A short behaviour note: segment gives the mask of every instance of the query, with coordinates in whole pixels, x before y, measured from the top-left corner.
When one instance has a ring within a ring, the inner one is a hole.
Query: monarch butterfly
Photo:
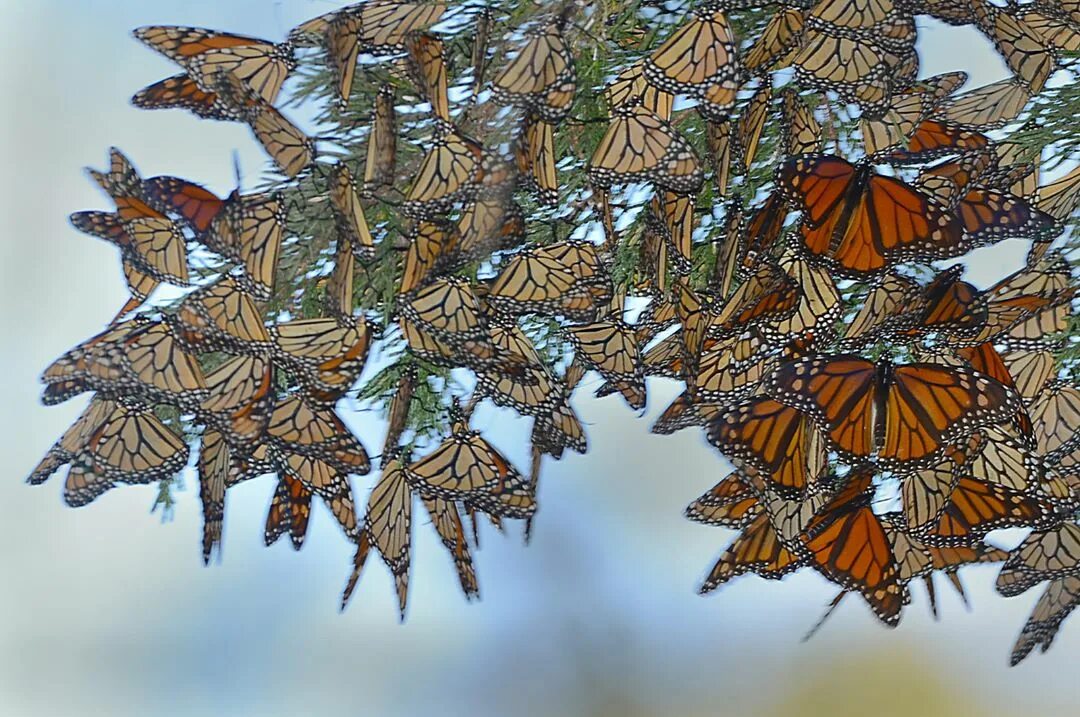
[[[935,110],[944,99],[955,92],[969,78],[965,72],[951,72],[932,76],[901,92],[894,94],[889,107],[880,119],[861,118],[860,131],[867,154],[878,155],[892,148],[907,144],[918,126]]]
[[[733,151],[732,132],[732,125],[730,119],[718,122],[706,121],[706,139],[709,150],[709,159],[712,166],[718,196],[727,196],[730,180],[731,164]]]
[[[693,378],[699,374],[699,362],[705,343],[710,317],[706,311],[703,299],[684,281],[680,281],[677,287],[676,313],[681,329],[678,335],[669,338],[678,339],[677,346],[679,352],[672,358],[676,367],[671,377],[685,379],[689,390],[693,393]],[[663,346],[664,341],[649,353],[656,355]],[[678,370],[678,362],[681,362],[682,370]]]
[[[270,349],[271,338],[264,325],[262,317],[250,296],[242,290],[233,278],[225,275],[213,283],[193,291],[178,305],[175,313],[164,316],[174,329],[176,337],[189,349],[197,351],[225,351],[229,353],[263,355]]]
[[[1003,565],[996,584],[998,592],[1006,596],[1016,596],[1040,582],[1080,574],[1080,524],[1065,522],[1053,529],[1034,531],[1013,551]]]
[[[789,211],[787,200],[781,190],[774,190],[765,200],[763,204],[754,211],[744,228],[740,249],[740,260],[743,267],[752,267],[757,264],[760,258],[774,255],[784,229],[784,224]]]
[[[492,286],[488,299],[492,306],[512,314],[552,312],[563,315],[575,322],[594,321],[599,307],[610,298],[610,287],[606,295],[593,293],[589,274],[593,272],[580,263],[566,264],[553,254],[560,250],[557,245],[528,249],[514,257],[501,272]]]
[[[558,182],[555,165],[556,161],[554,143],[554,126],[550,123],[530,115],[525,119],[520,136],[517,141],[517,161],[519,174],[525,179],[526,184],[537,196],[543,204],[556,205],[558,198]]]
[[[299,45],[309,45],[313,40],[317,42],[325,34],[332,23],[346,16],[354,17],[358,22],[359,41],[365,52],[378,55],[395,53],[401,50],[406,36],[410,32],[426,29],[439,22],[448,7],[445,3],[411,3],[394,0],[376,0],[350,6],[313,18],[292,29],[289,35],[290,42]]]
[[[511,407],[520,414],[536,416],[550,411],[552,404],[558,400],[558,391],[555,386],[556,380],[541,359],[534,346],[523,331],[513,322],[492,324],[490,331],[491,339],[496,348],[508,355],[521,356],[526,363],[523,377],[519,378],[517,374],[498,370],[490,370],[477,374],[479,391],[498,405]]]
[[[720,298],[729,297],[741,258],[742,238],[745,230],[743,206],[740,200],[732,200],[726,210],[722,238],[716,252],[716,257],[710,282],[710,286]]]
[[[618,318],[608,318],[598,322],[568,327],[567,333],[580,358],[598,370],[603,377],[614,384],[633,409],[643,409],[646,401],[646,391],[643,371],[633,328]]]
[[[908,53],[896,54],[868,40],[848,37],[846,31],[824,24],[816,27],[802,36],[801,45],[789,62],[794,65],[796,78],[799,84],[835,92],[846,100],[857,103],[866,117],[878,118],[887,110],[893,84],[903,80]]]
[[[407,601],[411,546],[412,494],[405,476],[405,470],[399,457],[393,457],[384,466],[381,477],[370,493],[364,528],[369,539],[381,556],[393,575],[401,614],[403,619]]]
[[[976,336],[969,340],[969,344],[979,344],[993,339],[1027,321],[1041,312],[1069,302],[1073,294],[1070,271],[1059,255],[1055,253],[1046,257],[1033,267],[1026,267],[1008,276],[985,291],[988,301],[988,318],[986,327]]]
[[[225,201],[200,186],[175,177],[155,177],[146,182],[146,193],[149,200],[186,220],[196,234],[196,238],[211,250],[240,265],[244,271],[237,279],[241,288],[258,301],[270,299],[286,219],[283,196],[279,193],[243,195],[233,192]]]
[[[373,328],[365,319],[348,319],[340,318],[297,320],[277,324],[270,330],[274,340],[273,355],[305,388],[309,398],[324,403],[334,403],[354,384],[365,364],[372,340]]]
[[[484,79],[489,59],[488,55],[491,31],[494,19],[489,8],[483,7],[477,15],[471,48],[471,63],[473,75],[473,80],[471,90],[474,97],[478,95],[484,84]]]
[[[142,189],[147,201],[162,211],[179,216],[196,234],[208,231],[217,217],[221,214],[226,205],[225,201],[199,185],[175,177],[165,176],[157,176],[149,179],[142,183]]]
[[[306,536],[311,513],[311,503],[312,491],[300,480],[288,474],[281,474],[279,479],[268,510],[264,528],[264,544],[269,546],[276,542],[283,534],[288,533],[294,550],[301,550]]]
[[[456,504],[445,499],[436,497],[431,498],[421,497],[422,501],[427,509],[433,525],[442,542],[454,561],[462,589],[467,598],[479,595],[479,588],[463,525]]]
[[[673,94],[692,94],[698,101],[700,110],[712,119],[724,120],[735,102],[740,72],[733,30],[723,11],[714,5],[694,10],[692,18],[678,29],[659,47],[646,58],[643,67],[645,78],[656,87]]]
[[[1060,303],[1056,300],[1050,305],[1039,309],[1027,318],[1013,325],[999,340],[1006,351],[1043,349],[1054,344],[1046,339],[1067,330],[1071,314],[1070,304],[1072,291],[1061,297]]]
[[[437,280],[418,290],[401,308],[402,315],[410,321],[423,326],[432,336],[454,343],[472,342],[480,344],[490,344],[486,325],[478,299],[469,282],[461,277],[445,277]]]
[[[525,483],[514,467],[476,431],[470,429],[460,416],[455,416],[452,434],[427,456],[407,466],[404,473],[410,482],[421,495],[462,501],[497,516],[524,518],[535,511],[535,503]]]
[[[686,507],[685,514],[689,519],[705,524],[739,529],[745,527],[764,511],[757,494],[744,479],[744,475],[736,471],[724,478],[711,489]]]
[[[188,74],[182,73],[165,79],[144,88],[131,97],[132,105],[141,109],[153,110],[158,109],[185,109],[204,119],[227,121],[239,121],[243,119],[243,112],[223,101],[216,92],[208,91]]]
[[[736,138],[739,154],[744,173],[749,171],[757,152],[758,145],[762,136],[772,97],[772,90],[771,79],[762,82],[761,86],[750,99],[738,122]]]
[[[993,530],[1010,527],[1039,527],[1046,524],[1048,516],[1051,512],[1049,504],[1000,485],[965,476],[961,476],[954,487],[940,519],[934,527],[922,534],[923,539],[930,544],[947,546],[956,545],[968,545]]]
[[[527,33],[527,41],[514,58],[507,63],[492,82],[496,100],[509,104],[518,105],[531,112],[544,122],[557,123],[566,117],[570,110],[576,89],[576,79],[573,57],[562,35],[563,18],[559,18]]]
[[[959,279],[963,272],[963,266],[957,265],[939,273],[906,312],[901,313],[900,324],[908,323],[908,333],[934,332],[953,337],[967,337],[981,331],[988,318],[987,298],[976,287]],[[903,318],[906,313],[907,321]]]
[[[32,484],[42,484],[62,465],[71,463],[64,489],[64,502],[71,507],[80,507],[89,503],[114,486],[114,482],[142,484],[171,476],[184,467],[188,457],[188,446],[147,408],[137,405],[129,405],[95,396],[90,405],[49,451],[27,481]]]
[[[346,536],[353,540],[359,535],[352,491],[347,476],[327,462],[307,455],[293,452],[284,447],[276,450],[275,462],[279,473],[289,476],[301,482],[305,488],[322,499],[341,527]]]
[[[959,128],[982,130],[988,130],[1001,127],[1021,114],[1034,94],[1025,82],[1012,78],[1008,78],[955,96],[942,101],[933,113],[932,117],[946,121]]]
[[[349,244],[360,261],[370,261],[375,256],[375,246],[363,210],[351,172],[345,164],[339,163],[330,170],[330,197],[338,236]]]
[[[401,295],[409,294],[430,281],[432,277],[447,269],[452,262],[452,257],[461,243],[460,232],[449,222],[438,220],[421,220],[413,225],[409,231],[410,244],[407,251],[399,291]]]
[[[1024,200],[1005,192],[980,187],[968,189],[957,205],[956,213],[965,231],[978,244],[988,244],[1010,238],[1022,238],[1045,243],[1063,229],[1053,217],[1040,211]]]
[[[781,542],[767,515],[762,512],[739,534],[715,564],[699,589],[700,594],[708,593],[737,576],[752,572],[766,579],[779,579],[805,565],[807,558],[803,551],[793,547],[789,548]]]
[[[422,97],[431,105],[433,114],[448,123],[450,119],[447,84],[447,68],[445,63],[443,42],[436,36],[423,32],[412,32],[405,37],[405,45],[407,54],[406,68],[415,87],[419,90]]]
[[[806,337],[819,336],[830,331],[833,323],[838,319],[842,311],[840,295],[835,283],[826,271],[812,265],[800,256],[797,251],[789,250],[779,259],[779,266],[787,275],[791,277],[799,288],[799,298],[795,310],[790,318],[783,319],[775,323],[767,323],[761,331],[768,336],[792,337],[800,335]]]
[[[184,351],[167,324],[136,319],[127,321],[109,328],[68,352],[46,369],[41,379],[47,386],[42,401],[51,406],[84,391],[95,390],[106,396],[133,396],[151,403],[163,403],[187,407],[196,405],[206,397],[207,390],[204,376],[194,356]]]
[[[499,191],[484,191],[472,202],[465,206],[458,221],[457,231],[460,236],[454,265],[485,259],[494,252],[515,248],[525,239],[525,218],[520,206],[511,198]]]
[[[198,406],[198,413],[205,422],[215,428],[215,433],[222,434],[232,445],[249,445],[261,438],[268,421],[273,402],[271,364],[267,358],[255,356],[242,356],[230,359],[206,375],[208,397]]]
[[[825,443],[812,420],[798,411],[768,398],[756,398],[725,413],[710,423],[707,436],[709,441],[720,450],[734,459],[748,462],[776,485],[791,489],[801,490],[818,479],[825,466],[826,458]]]
[[[413,397],[419,381],[419,373],[415,364],[407,364],[402,370],[399,377],[396,390],[390,401],[387,418],[387,431],[383,451],[384,459],[382,463],[385,468],[386,461],[398,447],[401,436],[407,428],[408,418]]]
[[[1071,576],[1051,581],[1037,603],[1030,617],[1017,640],[1010,658],[1010,664],[1014,666],[1020,662],[1038,645],[1044,653],[1049,648],[1061,624],[1080,602],[1080,577]]]
[[[1037,194],[1037,205],[1040,211],[1044,212],[1060,221],[1066,221],[1080,203],[1080,167],[1077,167],[1058,180],[1047,185],[1039,187]]]
[[[613,110],[612,120],[591,159],[588,171],[590,181],[596,186],[605,189],[615,182],[641,179],[652,182],[659,187],[681,194],[696,194],[704,180],[698,159],[689,143],[668,123],[641,105],[623,105]]]
[[[691,396],[689,392],[685,391],[675,398],[672,402],[661,414],[650,429],[651,433],[662,435],[669,435],[686,428],[706,425],[711,420],[723,412],[724,406],[718,403],[702,401]]]
[[[230,448],[220,433],[212,429],[206,428],[203,433],[199,450],[198,469],[200,500],[202,505],[203,527],[202,553],[204,565],[208,565],[215,546],[220,556],[225,504],[226,484],[232,469],[232,462]]]
[[[340,317],[336,319],[305,319],[277,324],[270,330],[274,340],[274,357],[282,363],[305,388],[309,397],[321,403],[334,403],[350,388],[362,371],[372,344],[373,326],[363,319]]]
[[[224,102],[241,112],[243,121],[250,126],[255,136],[284,175],[293,179],[314,160],[315,148],[312,140],[286,118],[271,104],[259,96],[234,75],[219,71],[214,77],[213,88]]]
[[[1080,436],[1075,430],[1080,423],[1080,388],[1056,379],[1045,386],[1042,394],[1031,403],[1028,410],[1032,421],[1035,440],[1040,454],[1049,456],[1062,455],[1069,452],[1080,444]]]
[[[918,533],[934,527],[939,521],[953,490],[966,470],[970,472],[971,450],[969,441],[968,452],[962,447],[947,449],[940,462],[901,476],[901,493],[904,522],[909,530]]]
[[[622,106],[637,103],[665,121],[670,121],[674,98],[672,94],[657,88],[648,82],[644,77],[643,60],[639,60],[620,72],[605,88],[604,96],[610,109],[614,110]]]
[[[577,452],[584,454],[587,450],[587,439],[584,428],[569,402],[570,395],[586,372],[579,362],[572,362],[567,368],[556,393],[556,400],[552,401],[549,410],[539,413],[535,418],[530,440],[535,451],[552,456],[558,460],[562,457],[564,449],[568,447]]]
[[[1054,69],[1054,58],[1052,49],[1047,47],[1044,40],[1026,23],[982,0],[972,3],[977,27],[990,38],[1003,58],[1019,79],[1025,83],[1032,92],[1040,92]]]
[[[254,91],[267,103],[274,103],[285,80],[296,66],[291,43],[276,44],[256,38],[197,28],[170,26],[149,26],[136,29],[133,34],[138,40],[182,66],[194,81],[208,91],[214,91],[214,78],[220,72],[228,72]]]
[[[326,282],[326,293],[324,299],[324,303],[328,312],[335,317],[349,318],[353,315],[354,302],[353,298],[355,275],[355,259],[351,244],[345,237],[339,235],[336,243],[333,269]]]
[[[872,506],[874,468],[864,465],[853,470],[846,487],[834,496],[810,522],[802,536],[802,541],[810,555],[812,565],[824,575],[846,589],[858,591],[869,604],[879,619],[889,626],[896,626],[907,592],[898,579],[898,570],[890,540]]]
[[[366,474],[370,469],[370,461],[364,448],[341,420],[333,409],[310,403],[301,396],[293,395],[278,401],[270,415],[266,430],[266,438],[279,452],[315,458],[335,470],[345,473]]]
[[[436,120],[435,136],[432,141],[432,147],[425,156],[407,195],[403,209],[408,215],[423,218],[451,210],[455,202],[471,199],[475,194],[483,175],[481,168],[484,150],[477,142],[460,133],[449,123]]]
[[[821,147],[821,137],[822,129],[813,112],[793,88],[789,87],[782,91],[782,122],[781,127],[782,145],[786,154],[795,155],[819,152]]]
[[[392,85],[383,84],[376,95],[371,128],[368,138],[363,183],[363,193],[367,196],[372,196],[377,189],[393,185],[395,174],[397,137],[394,89]]]
[[[955,350],[956,356],[962,359],[975,370],[996,380],[1009,389],[1019,394],[1013,377],[1006,366],[1001,356],[990,342],[969,347],[963,347]],[[1023,439],[1030,444],[1033,440],[1033,429],[1030,418],[1025,407],[1020,406],[1014,416],[1013,422]]]
[[[912,279],[899,274],[888,272],[877,276],[869,284],[869,290],[862,306],[848,324],[844,336],[844,345],[858,345],[873,340],[881,333],[883,327],[889,326],[908,307],[919,301],[922,293],[922,287]]]
[[[1080,32],[1076,27],[1077,21],[1067,16],[1060,4],[1056,7],[1053,2],[1048,6],[1011,7],[1006,10],[1021,22],[1029,27],[1034,34],[1041,38],[1046,46],[1069,52],[1080,50]]]
[[[1004,421],[1016,411],[1020,399],[998,382],[969,369],[924,363],[895,365],[883,357],[876,364],[856,356],[842,354],[792,360],[782,363],[766,381],[765,393],[785,404],[808,413],[817,423],[840,453],[858,459],[874,455],[886,466],[902,466],[933,461],[944,446],[975,428]]]
[[[1015,388],[1022,399],[1026,402],[1030,402],[1041,394],[1044,387],[1055,373],[1054,356],[1049,350],[1029,349],[1010,350],[1002,354],[1001,358],[1006,370],[1014,382]]]
[[[858,277],[876,273],[899,261],[946,259],[965,253],[970,243],[958,220],[910,185],[894,178],[875,174],[870,164],[853,165],[841,158],[828,155],[806,155],[789,160],[782,166],[779,177],[780,188],[804,213],[800,236],[808,252],[842,274]]]
[[[177,226],[169,219],[156,213],[124,220],[120,215],[94,211],[84,211],[70,215],[70,222],[80,231],[105,239],[119,248],[124,262],[143,274],[158,281],[184,286],[189,284],[189,275],[184,237]]]
[[[71,462],[79,452],[86,447],[88,438],[102,425],[106,422],[116,409],[117,405],[114,401],[94,396],[84,411],[49,450],[28,478],[27,483],[34,485],[42,484],[60,467]]]
[[[352,90],[360,48],[359,36],[362,26],[359,18],[349,13],[341,13],[327,23],[322,41],[326,51],[329,65],[337,87],[339,107],[343,109],[347,106]]]
[[[729,336],[763,324],[788,320],[799,306],[800,289],[796,282],[773,261],[758,261],[755,272],[743,282],[721,307],[712,310],[714,314],[710,327],[710,333],[717,337]]]
[[[710,338],[697,363],[697,370],[687,378],[688,391],[703,402],[728,402],[759,391],[761,381],[776,365],[778,361],[776,354],[767,350],[760,336],[751,331],[744,335],[736,336],[714,343]]]
[[[669,255],[673,260],[672,264],[676,272],[681,275],[689,274],[691,267],[692,237],[695,226],[694,208],[695,198],[666,191],[662,191],[655,194],[650,204],[650,210],[654,220],[660,223],[659,232],[669,246]]]
[[[805,19],[805,10],[793,7],[782,7],[770,16],[763,30],[744,55],[743,64],[747,71],[767,70],[777,63],[795,47],[802,32]]]

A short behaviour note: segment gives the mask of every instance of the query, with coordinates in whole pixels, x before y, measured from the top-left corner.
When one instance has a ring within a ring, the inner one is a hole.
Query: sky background
[[[244,126],[203,122],[183,112],[139,112],[127,104],[132,92],[176,70],[130,37],[130,28],[153,23],[205,26],[279,39],[291,26],[338,4],[299,0],[35,2],[0,0],[0,140],[8,166],[0,179],[0,412],[0,447],[8,470],[0,486],[0,566],[0,715],[292,715],[297,713],[490,715],[849,715],[1075,715],[1080,704],[1080,627],[1068,624],[1050,652],[1008,670],[1007,655],[1041,588],[1009,600],[992,592],[996,567],[964,569],[973,612],[939,581],[940,622],[933,622],[920,587],[898,630],[883,629],[859,600],[847,600],[813,642],[798,642],[836,590],[808,571],[779,583],[744,577],[706,599],[695,588],[734,533],[691,523],[682,517],[682,507],[725,475],[724,465],[698,432],[652,437],[647,429],[675,392],[671,385],[651,384],[649,409],[639,418],[616,397],[591,399],[592,375],[575,402],[589,428],[590,454],[545,465],[533,544],[486,531],[477,561],[483,601],[467,604],[431,527],[417,519],[408,621],[399,625],[389,574],[373,556],[346,613],[336,611],[353,552],[320,504],[303,552],[262,546],[262,524],[274,483],[267,477],[230,491],[223,562],[206,569],[200,564],[200,511],[190,476],[171,523],[149,514],[154,488],[116,489],[83,510],[67,509],[60,500],[62,474],[38,489],[22,480],[85,405],[85,397],[48,409],[40,406],[38,375],[51,360],[101,328],[126,299],[115,249],[77,232],[66,223],[71,211],[108,206],[81,167],[103,167],[109,145],[120,146],[144,175],[167,173],[194,178],[225,194],[233,185],[233,149],[239,150],[245,177],[256,177],[264,158]],[[965,68],[974,87],[1003,77],[1003,65],[973,32],[920,21],[924,74]],[[488,410],[477,415],[477,427],[521,466],[528,423]],[[981,257],[968,276],[985,282],[1007,272],[1015,251]],[[379,445],[382,428],[362,417],[354,424],[367,446]],[[355,483],[364,496],[371,477]]]

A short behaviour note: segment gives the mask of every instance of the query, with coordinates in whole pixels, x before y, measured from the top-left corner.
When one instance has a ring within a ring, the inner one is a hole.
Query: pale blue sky
[[[204,25],[277,39],[300,20],[337,7],[337,3],[294,0],[59,2],[0,2],[0,136],[8,162],[0,195],[0,390],[0,442],[9,470],[0,485],[0,521],[9,536],[1,542],[0,715],[53,715],[344,714],[771,714],[791,695],[828,684],[831,714],[846,715],[867,707],[868,692],[849,688],[852,681],[876,686],[875,700],[924,699],[931,715],[945,693],[977,714],[1074,715],[1080,695],[1074,672],[1080,653],[1080,630],[1068,625],[1052,651],[1007,671],[1006,654],[1037,595],[1006,600],[992,594],[993,567],[964,570],[975,610],[968,614],[941,582],[942,622],[932,622],[920,589],[898,630],[884,630],[861,604],[848,600],[813,643],[797,642],[835,590],[811,573],[778,584],[747,577],[708,599],[694,594],[701,577],[733,534],[685,521],[683,506],[722,477],[725,467],[699,435],[649,436],[648,427],[674,393],[672,385],[651,384],[648,414],[639,419],[615,398],[590,400],[591,376],[576,402],[590,429],[591,454],[546,465],[534,543],[487,534],[477,558],[483,601],[467,605],[428,525],[418,524],[409,621],[399,626],[388,573],[373,558],[346,614],[335,611],[352,552],[320,506],[304,551],[262,547],[262,522],[273,485],[268,478],[230,492],[223,564],[206,569],[200,562],[198,503],[189,487],[171,524],[148,514],[153,489],[115,490],[87,508],[73,511],[60,504],[59,480],[33,490],[21,481],[84,405],[81,399],[52,409],[39,406],[37,375],[55,356],[100,329],[125,298],[115,250],[68,227],[69,212],[106,205],[81,168],[104,165],[108,146],[118,144],[146,175],[167,172],[198,179],[223,193],[232,188],[232,151],[238,148],[246,176],[254,176],[264,160],[245,127],[199,121],[184,113],[136,111],[126,103],[133,91],[176,70],[130,37],[129,29],[148,23]],[[1000,78],[1001,64],[971,33],[934,26],[923,33],[924,74],[966,68],[977,85]],[[526,423],[485,411],[478,426],[523,466]],[[382,436],[378,428],[361,421],[360,436],[373,447]],[[818,714],[808,698],[782,714]],[[883,677],[866,665],[886,665],[895,676]],[[1004,271],[1002,261],[985,264],[986,275]]]

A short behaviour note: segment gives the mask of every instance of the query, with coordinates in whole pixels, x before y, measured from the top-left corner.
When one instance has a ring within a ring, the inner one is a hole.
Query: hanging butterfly
[[[435,135],[431,143],[431,148],[424,157],[407,194],[403,210],[407,214],[421,219],[451,210],[455,202],[468,200],[474,196],[483,177],[482,164],[485,152],[477,142],[458,132],[454,126],[447,122],[435,120]]]
[[[444,52],[444,42],[432,34],[424,32],[411,32],[405,37],[406,59],[406,67],[411,80],[422,96],[431,106],[434,116],[448,122],[450,118],[447,83],[447,70]]]
[[[85,391],[97,391],[107,397],[139,398],[153,404],[162,403],[192,408],[206,398],[207,391],[205,378],[194,356],[184,351],[168,324],[137,318],[114,325],[71,350],[47,368],[42,377],[46,387],[43,397],[45,405],[53,405]]]
[[[874,467],[862,466],[854,469],[847,479],[847,485],[833,497],[809,523],[801,538],[812,565],[828,578],[846,589],[859,592],[882,622],[891,627],[898,623],[907,592],[898,579],[898,569],[890,541],[878,517],[872,509]]]
[[[347,318],[305,319],[279,323],[271,328],[274,358],[300,382],[309,398],[324,404],[334,404],[356,381],[364,367],[373,337],[374,327],[361,317],[348,319]]]
[[[330,171],[330,190],[329,194],[338,236],[349,244],[358,259],[365,262],[373,259],[375,255],[375,245],[358,194],[357,188],[350,171],[344,163],[337,163]]]
[[[869,163],[854,165],[841,158],[829,155],[806,155],[786,161],[779,172],[779,187],[804,214],[799,237],[810,256],[842,274],[857,277],[872,275],[897,262],[915,260],[931,261],[954,257],[966,252],[971,243],[958,220],[912,186],[894,178],[876,174]]]
[[[393,85],[383,84],[376,94],[371,129],[368,136],[362,193],[366,196],[371,196],[380,189],[393,186],[395,177],[397,138],[397,123],[394,105],[395,99]]]
[[[109,400],[96,395],[85,411],[54,445],[27,480],[34,485],[43,483],[62,465],[71,464],[63,491],[65,503],[72,507],[80,507],[89,503],[118,483],[143,484],[171,477],[183,468],[188,459],[188,448],[185,442],[163,423],[147,407]]]
[[[495,101],[520,106],[544,122],[556,124],[566,117],[570,110],[576,90],[574,59],[563,36],[563,31],[566,18],[562,16],[541,24],[526,33],[527,41],[492,81]]]
[[[655,50],[645,60],[643,67],[645,78],[659,89],[674,94],[688,94],[697,99],[699,110],[718,122],[724,120],[735,102],[741,71],[736,50],[736,43],[731,25],[722,9],[716,4],[710,3],[694,10],[691,19],[677,29]]]
[[[809,414],[827,435],[833,447],[842,454],[856,460],[876,456],[882,465],[903,467],[932,462],[949,443],[979,427],[1003,422],[1014,414],[1019,405],[1018,397],[998,382],[969,369],[926,363],[895,365],[884,357],[873,363],[857,356],[840,354],[797,359],[782,363],[766,381],[765,393],[785,404]]]
[[[640,105],[623,105],[613,110],[613,118],[589,163],[588,173],[590,182],[596,186],[605,189],[617,182],[626,182],[639,179],[651,182],[659,187],[681,194],[696,194],[704,180],[699,161],[692,147],[670,124]]]
[[[165,319],[173,328],[176,336],[190,351],[221,351],[237,354],[263,355],[270,350],[271,338],[263,322],[263,318],[251,297],[243,291],[232,277],[227,275],[190,293],[177,305],[175,313],[165,314]]]
[[[234,75],[219,70],[213,78],[213,88],[223,102],[235,110],[243,121],[250,126],[256,138],[263,146],[280,171],[288,178],[294,178],[314,161],[315,149],[313,141],[283,115],[271,104],[261,97]]]
[[[745,461],[762,472],[763,477],[784,488],[803,490],[821,475],[826,465],[826,444],[811,417],[768,398],[755,398],[725,413],[711,422],[707,434],[708,440],[722,452],[736,460]]]

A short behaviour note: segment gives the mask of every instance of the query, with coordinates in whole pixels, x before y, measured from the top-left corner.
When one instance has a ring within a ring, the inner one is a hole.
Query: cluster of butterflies
[[[703,593],[747,572],[773,579],[812,566],[846,593],[860,594],[885,624],[897,625],[912,581],[923,577],[934,606],[932,573],[944,572],[963,595],[957,572],[965,564],[1004,561],[997,588],[1007,596],[1050,581],[1013,654],[1014,663],[1049,641],[1080,598],[1080,390],[1060,360],[1077,284],[1063,253],[1051,248],[1080,204],[1080,169],[1040,187],[1038,158],[996,131],[1019,118],[1061,62],[1059,51],[1080,49],[1080,8],[1068,0],[998,7],[981,0],[832,0],[772,7],[758,31],[739,39],[728,15],[759,6],[755,2],[697,3],[661,42],[612,74],[604,86],[580,92],[575,54],[616,18],[573,2],[522,22],[489,83],[491,8],[372,0],[311,19],[279,43],[214,31],[170,26],[138,29],[135,36],[184,70],[135,94],[139,108],[185,108],[202,118],[247,122],[285,180],[279,191],[218,197],[196,183],[166,175],[144,179],[118,150],[96,179],[116,209],[76,213],[72,224],[119,247],[131,297],[108,328],[65,354],[44,373],[46,404],[93,391],[90,405],[31,475],[34,484],[70,463],[64,498],[83,506],[115,485],[166,480],[189,462],[186,435],[197,435],[204,560],[220,545],[227,487],[269,473],[278,480],[264,530],[267,545],[286,533],[301,547],[316,494],[357,546],[347,601],[373,546],[393,574],[402,615],[407,603],[414,493],[422,501],[469,597],[479,594],[471,553],[479,514],[495,523],[533,519],[541,459],[587,450],[586,435],[569,399],[589,370],[636,410],[647,405],[646,376],[676,379],[686,388],[652,427],[659,434],[699,425],[736,470],[686,509],[691,520],[740,530],[704,581]],[[274,106],[302,47],[325,58],[340,113],[356,100],[356,70],[388,67],[392,78],[373,93],[361,183],[355,181],[347,159],[316,161],[315,143]],[[283,256],[290,251],[287,191],[299,181],[319,189],[305,204],[330,207],[326,236],[311,236],[333,256],[319,317],[293,318],[281,312]],[[992,40],[1015,76],[959,95],[960,71],[917,81],[915,14],[976,26]],[[378,479],[358,517],[349,477],[370,472],[371,458],[337,412],[378,340],[399,345]],[[463,369],[475,385],[469,401],[449,406],[449,433],[417,460],[408,441],[418,391],[447,369]],[[533,419],[527,477],[469,424],[473,410],[484,399]],[[928,266],[1006,239],[1031,241],[1027,265],[985,290],[963,281],[961,265],[939,271]],[[561,189],[557,139],[596,121],[605,126],[590,157],[581,157],[589,188]],[[535,215],[593,209],[604,239],[538,238]],[[400,87],[418,97],[430,136],[415,162],[398,158]],[[467,101],[451,103],[452,41],[440,27],[470,27],[472,90]],[[375,239],[366,216],[380,204],[404,222],[399,243]],[[141,308],[160,283],[193,288],[174,306]],[[988,532],[1010,527],[1033,530],[1011,553],[984,541]],[[608,114],[587,121],[570,115],[588,94],[601,95]],[[395,280],[374,304],[356,305],[380,270]],[[852,104],[860,111],[857,125],[842,143],[835,116]],[[652,188],[644,207],[611,201],[628,186]],[[463,128],[484,109],[491,136],[481,143]],[[707,204],[725,209],[720,223],[698,221]],[[497,141],[508,108],[515,120],[510,142]],[[762,166],[775,168],[758,187],[753,177]]]

